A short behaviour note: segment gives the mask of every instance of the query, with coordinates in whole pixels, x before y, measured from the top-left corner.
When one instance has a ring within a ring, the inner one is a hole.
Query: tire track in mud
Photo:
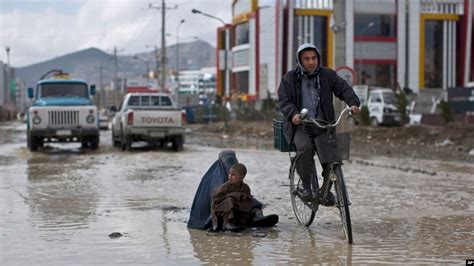
[[[419,168],[405,167],[398,165],[379,164],[370,162],[363,160],[352,160],[350,162],[366,166],[371,166],[381,168],[397,170],[405,172],[414,173],[419,173],[427,175],[434,176],[438,174],[435,172]]]

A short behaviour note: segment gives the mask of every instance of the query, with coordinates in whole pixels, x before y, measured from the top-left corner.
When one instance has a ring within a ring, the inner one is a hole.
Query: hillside
[[[15,69],[16,73],[19,78],[25,81],[27,87],[34,86],[38,80],[43,74],[52,69],[60,69],[72,75],[70,76],[81,78],[86,80],[90,83],[99,84],[100,80],[100,67],[102,64],[103,70],[103,83],[108,83],[113,79],[114,64],[113,55],[96,48],[90,48],[83,50],[68,54],[39,63]],[[215,48],[206,42],[202,41],[195,41],[180,44],[180,69],[198,69],[202,67],[215,66],[216,58]],[[134,59],[134,55],[122,55],[118,54],[118,77],[134,78],[146,72],[146,67],[143,61]],[[177,64],[176,45],[167,46],[168,62],[167,67],[175,70]],[[154,51],[139,53],[138,56],[146,61],[152,70],[156,67]]]

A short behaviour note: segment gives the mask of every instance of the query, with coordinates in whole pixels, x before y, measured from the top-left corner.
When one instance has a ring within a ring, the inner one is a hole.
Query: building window
[[[243,23],[241,23],[235,26],[235,46],[236,46],[249,43],[249,23],[247,22]]]
[[[249,90],[249,71],[241,71],[235,73],[235,79],[236,91],[239,93],[248,94]]]
[[[358,76],[359,84],[371,86],[386,87],[392,88],[395,87],[396,75],[396,65],[392,64],[356,64],[355,67]]]
[[[327,60],[327,37],[328,39],[327,30],[327,17],[321,16],[296,16],[293,30],[294,34],[294,55],[301,44],[307,43],[311,43],[315,45],[319,50],[321,54],[321,64],[326,67],[328,63]]]
[[[425,46],[424,79],[424,86],[427,88],[442,88],[443,84],[442,85],[443,61],[443,20],[427,20],[425,24]]]
[[[394,15],[384,15],[362,14],[356,14],[354,18],[355,25],[354,32],[355,36],[385,37],[396,37],[396,20]]]
[[[470,81],[474,81],[474,45],[471,44],[470,50],[471,48],[470,54],[471,52],[470,66],[470,70],[468,74],[469,79],[467,80]],[[472,27],[471,36],[474,36],[474,19],[472,22]]]

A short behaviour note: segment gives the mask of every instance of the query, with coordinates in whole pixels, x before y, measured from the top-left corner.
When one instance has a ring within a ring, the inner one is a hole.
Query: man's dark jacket
[[[335,120],[335,114],[333,102],[333,94],[349,106],[359,106],[360,102],[352,87],[333,70],[325,67],[319,67],[321,88],[320,97],[320,103],[321,109],[326,120],[333,123]],[[278,94],[280,109],[284,116],[283,125],[284,134],[287,141],[291,144],[296,126],[291,122],[294,115],[300,112],[302,108],[301,91],[301,84],[300,71],[296,69],[286,73],[283,77],[278,90]]]

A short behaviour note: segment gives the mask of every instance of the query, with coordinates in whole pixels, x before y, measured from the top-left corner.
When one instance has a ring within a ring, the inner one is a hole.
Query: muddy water
[[[314,223],[308,228],[298,225],[292,212],[287,185],[288,154],[273,151],[236,149],[239,160],[248,166],[249,172],[246,180],[256,198],[265,203],[264,213],[278,213],[281,221],[276,228],[253,230],[230,234],[214,234],[185,228],[194,193],[201,177],[217,156],[220,149],[188,144],[183,152],[177,153],[162,149],[137,148],[130,152],[122,152],[111,147],[110,132],[102,132],[100,149],[96,152],[80,149],[78,144],[52,145],[32,155],[25,146],[25,127],[20,124],[0,124],[0,265],[122,264],[169,263],[189,264],[212,263],[243,264],[323,263],[357,264],[374,263],[449,263],[464,264],[466,259],[472,256],[474,233],[474,211],[473,166],[435,161],[410,161],[403,158],[356,158],[345,164],[344,169],[352,203],[351,210],[354,239],[354,245],[348,245],[344,239],[335,208],[320,208]],[[113,239],[108,235],[118,231],[124,236]]]

